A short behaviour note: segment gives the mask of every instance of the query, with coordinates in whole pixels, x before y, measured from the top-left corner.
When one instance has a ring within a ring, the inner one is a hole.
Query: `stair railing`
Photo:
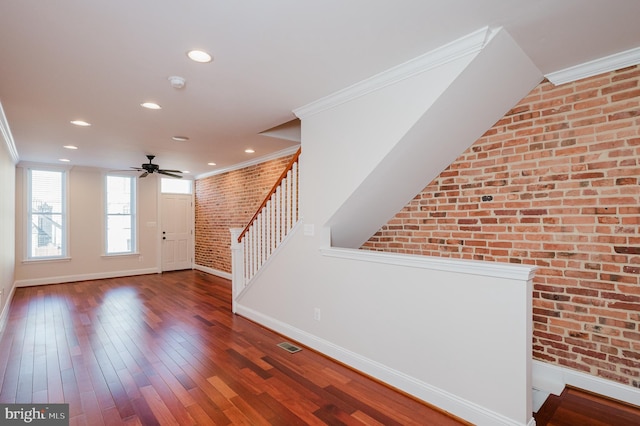
[[[302,149],[298,149],[247,225],[242,229],[232,229],[232,264],[233,298],[234,304],[236,298],[288,234],[298,220],[298,180],[299,175],[298,160]]]

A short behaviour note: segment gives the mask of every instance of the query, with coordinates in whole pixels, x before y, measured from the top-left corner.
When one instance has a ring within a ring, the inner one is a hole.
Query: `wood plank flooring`
[[[640,408],[632,406],[616,401],[604,398],[581,390],[567,387],[559,397],[551,394],[535,416],[537,426],[635,426],[640,425]]]
[[[0,341],[0,403],[69,403],[71,425],[356,425],[458,425],[463,423],[307,349],[292,355],[275,345],[286,339],[230,312],[230,281],[197,271],[181,271],[169,273],[23,288],[17,288],[10,308],[8,325]]]

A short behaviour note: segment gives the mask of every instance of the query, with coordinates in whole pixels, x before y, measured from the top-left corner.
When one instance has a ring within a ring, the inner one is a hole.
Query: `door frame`
[[[163,239],[162,241],[163,217],[162,213],[163,205],[163,195],[161,187],[161,178],[157,178],[157,215],[158,219],[157,238],[157,245],[159,249],[157,253],[157,266],[158,273],[163,273]],[[195,180],[192,180],[191,205],[190,218],[189,218],[191,226],[191,235],[189,251],[191,262],[190,269],[194,269],[195,263]],[[180,194],[183,195],[190,195],[188,194]]]

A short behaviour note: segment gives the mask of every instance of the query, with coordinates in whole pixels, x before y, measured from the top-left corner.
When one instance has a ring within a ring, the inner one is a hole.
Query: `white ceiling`
[[[258,134],[295,118],[291,111],[486,26],[503,26],[544,74],[640,46],[640,0],[261,0],[120,0],[98,1],[76,0],[1,0],[0,5],[0,97],[21,161],[59,164],[58,158],[69,158],[71,165],[121,169],[147,162],[144,154],[156,154],[155,162],[168,169],[190,170],[192,176],[241,163],[292,147],[296,142]],[[192,62],[185,55],[190,48],[206,49],[215,59],[206,65]],[[167,79],[174,74],[186,78],[185,89],[173,89]],[[158,111],[145,110],[138,105],[151,99],[164,107]],[[87,128],[77,128],[68,122],[80,118],[93,124]],[[174,142],[173,135],[189,136],[189,142]],[[80,147],[75,152],[62,148],[66,143]],[[257,152],[248,156],[243,150],[251,146]]]

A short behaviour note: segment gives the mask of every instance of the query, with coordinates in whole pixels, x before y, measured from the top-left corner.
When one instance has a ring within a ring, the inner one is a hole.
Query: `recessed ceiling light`
[[[189,139],[189,137],[183,136],[174,136],[171,138],[175,141],[181,141],[179,142],[188,141]]]
[[[210,163],[206,163],[211,166],[215,166],[217,164],[214,162],[208,162]]]
[[[192,173],[188,170],[184,170],[183,172],[182,170],[182,173],[187,174]]]
[[[82,127],[86,127],[91,126],[91,124],[85,121],[81,120],[74,120],[70,122],[71,124]]]
[[[59,158],[59,161],[64,162],[70,162],[70,160],[65,158],[61,158],[60,160]]]
[[[150,102],[145,102],[140,105],[143,107],[149,109],[157,110],[161,109],[161,106],[156,103]]]
[[[204,51],[195,49],[187,52],[187,56],[192,60],[196,62],[203,63],[207,63],[212,61],[212,59],[211,55]]]
[[[254,150],[250,148],[247,149],[246,148],[244,152],[247,153],[255,153],[255,150]]]
[[[77,150],[78,148],[77,146],[71,145],[64,145],[66,146],[62,146],[66,149],[73,150]]]

